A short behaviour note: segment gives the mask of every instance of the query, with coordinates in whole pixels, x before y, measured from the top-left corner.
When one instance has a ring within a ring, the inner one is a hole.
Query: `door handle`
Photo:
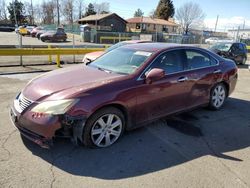
[[[186,77],[181,77],[176,81],[180,82],[184,82],[188,80],[188,78]]]
[[[212,73],[217,74],[223,72],[219,69],[218,70],[214,70],[214,72]]]

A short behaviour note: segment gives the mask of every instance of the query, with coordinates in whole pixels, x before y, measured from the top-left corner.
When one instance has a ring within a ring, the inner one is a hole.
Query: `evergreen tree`
[[[172,0],[160,0],[159,2],[155,13],[156,17],[161,19],[168,20],[169,18],[174,16],[175,12],[175,10]]]
[[[138,8],[135,12],[134,15],[134,17],[142,17],[144,14],[141,9]]]
[[[95,15],[96,13],[94,6],[92,3],[89,3],[88,7],[87,8],[85,13],[85,17],[91,15]]]
[[[21,1],[15,0],[14,2],[10,2],[8,7],[7,7],[9,14],[9,18],[13,24],[14,22],[15,24],[15,14],[16,16],[16,20],[18,25],[22,24],[26,22],[26,18],[24,14],[25,10],[24,8],[25,8],[23,3]]]

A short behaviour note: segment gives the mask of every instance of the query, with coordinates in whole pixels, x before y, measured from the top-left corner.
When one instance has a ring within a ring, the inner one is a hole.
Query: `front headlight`
[[[39,113],[43,113],[56,115],[63,114],[73,106],[79,100],[73,99],[65,99],[67,100],[50,101],[43,102],[34,107],[31,111],[34,112]]]

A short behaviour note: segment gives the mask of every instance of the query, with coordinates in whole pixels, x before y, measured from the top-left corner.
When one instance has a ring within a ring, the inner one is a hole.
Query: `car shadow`
[[[81,176],[85,176],[111,180],[127,178],[147,174],[169,168],[194,160],[203,156],[209,155],[227,160],[232,160],[238,162],[244,161],[242,159],[233,157],[227,152],[231,152],[249,147],[250,143],[250,138],[249,134],[250,130],[250,107],[250,102],[233,98],[229,98],[223,109],[219,111],[210,111],[202,108],[194,111],[161,119],[142,128],[127,132],[117,143],[110,147],[102,149],[90,149],[85,147],[75,146],[68,140],[64,139],[56,139],[54,146],[48,150],[44,149],[23,138],[24,145],[35,155],[50,163],[56,167],[71,174]]]

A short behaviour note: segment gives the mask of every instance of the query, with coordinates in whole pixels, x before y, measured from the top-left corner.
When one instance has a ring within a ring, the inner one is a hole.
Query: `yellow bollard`
[[[58,53],[56,59],[57,67],[60,68],[61,68],[60,61],[60,55]]]
[[[49,64],[53,63],[52,62],[52,55],[49,55],[48,58]],[[51,45],[48,45],[48,49],[51,49]]]

